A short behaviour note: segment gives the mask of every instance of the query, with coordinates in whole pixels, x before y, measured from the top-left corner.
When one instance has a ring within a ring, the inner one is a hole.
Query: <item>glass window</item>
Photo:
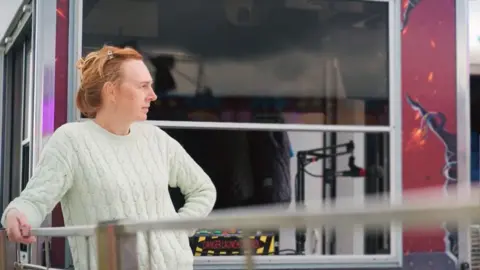
[[[22,148],[21,153],[22,151],[21,158],[21,190],[23,190],[26,186],[30,178],[30,170],[31,172],[30,163],[30,142],[26,142],[25,144],[22,144]]]
[[[246,131],[191,129],[166,129],[166,132],[182,144],[186,150],[211,178],[217,189],[218,194],[214,210],[256,205],[291,203],[302,204],[322,200],[330,201],[339,198],[351,197],[361,200],[367,195],[388,193],[390,185],[389,160],[389,136],[385,134],[303,132],[278,131]],[[292,255],[315,254],[343,255],[348,254],[390,254],[390,228],[368,232],[358,226],[347,225],[334,228],[310,228],[298,231],[286,229],[276,231],[258,232],[254,239],[258,255]],[[191,239],[192,250],[196,256],[219,255],[240,255],[240,243],[237,229],[208,231],[200,230]],[[171,189],[172,199],[177,209],[184,205],[184,198],[178,189]]]
[[[33,72],[32,61],[33,59],[32,54],[32,50],[30,42],[26,42],[24,45],[25,55],[25,61],[24,66],[25,64],[24,77],[24,85],[22,101],[23,102],[22,106],[23,110],[23,121],[22,136],[23,140],[30,140],[30,133],[31,125],[30,127],[31,118],[32,106],[31,108],[32,103],[32,99],[33,91],[32,92],[33,84],[32,86],[33,76],[32,78]]]
[[[0,168],[2,175],[1,187],[2,191],[2,210],[6,207],[9,202],[19,195],[28,179],[30,167],[29,156],[29,133],[28,126],[29,118],[28,108],[31,104],[27,97],[31,92],[30,73],[32,56],[31,39],[31,18],[26,18],[28,19],[21,30],[18,24],[15,31],[20,30],[14,37],[5,55],[4,75],[5,81],[5,85],[0,86],[3,93],[3,110],[0,114],[3,118],[2,127],[2,158]],[[11,255],[16,253],[17,259],[21,262],[28,263],[29,253],[28,245],[20,244],[15,252],[15,246],[7,248],[7,252]],[[15,254],[9,258],[15,259]]]
[[[2,173],[2,179],[7,179],[2,184],[2,203],[4,208],[12,200],[19,195],[22,188],[22,179],[25,177],[22,168],[22,163],[27,150],[23,146],[28,143],[27,129],[28,125],[24,122],[29,121],[29,117],[25,110],[28,103],[25,96],[29,93],[31,85],[28,81],[30,65],[29,59],[31,59],[31,44],[30,40],[31,28],[31,23],[29,20],[20,33],[16,37],[5,55],[5,64],[4,68],[5,84],[3,105],[3,111],[1,112],[3,119],[3,141],[2,156],[4,157],[0,165]]]
[[[83,21],[83,48],[85,53],[106,43],[119,46],[131,46],[142,52],[155,80],[155,89],[159,97],[148,115],[149,120],[207,121],[221,122],[362,125],[388,125],[388,100],[389,96],[388,59],[388,4],[384,2],[351,1],[249,0],[122,1],[114,4],[105,0],[84,0]]]
[[[21,149],[23,120],[22,111],[24,84],[25,59],[24,50],[24,43],[20,43],[13,47],[7,55],[8,60],[13,62],[8,68],[12,70],[7,71],[11,77],[7,77],[7,92],[11,91],[8,97],[10,98],[11,106],[8,106],[6,114],[9,118],[5,120],[11,122],[5,125],[11,125],[11,129],[7,131],[10,137],[9,147],[8,151],[10,152],[9,170],[10,178],[5,179],[10,179],[9,188],[9,202],[20,194],[21,188],[21,159],[22,151]]]

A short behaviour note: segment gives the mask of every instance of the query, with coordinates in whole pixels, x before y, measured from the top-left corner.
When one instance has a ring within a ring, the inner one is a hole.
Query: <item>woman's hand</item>
[[[28,223],[26,218],[24,214],[15,209],[11,209],[7,214],[5,222],[7,235],[9,240],[13,242],[21,243],[26,244],[30,244],[36,241],[36,237],[30,235],[31,226]]]

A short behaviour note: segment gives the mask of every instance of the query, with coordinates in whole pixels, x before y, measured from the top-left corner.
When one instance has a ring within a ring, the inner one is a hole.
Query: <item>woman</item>
[[[152,78],[139,53],[132,49],[106,46],[98,51],[91,53],[77,63],[82,75],[76,102],[80,111],[91,119],[84,122],[65,124],[54,133],[44,148],[41,157],[30,181],[21,195],[9,204],[2,217],[2,224],[7,230],[9,239],[22,243],[32,243],[36,239],[28,234],[31,227],[39,227],[46,216],[60,200],[66,225],[77,225],[94,224],[100,221],[125,219],[132,220],[160,220],[164,218],[187,217],[204,217],[212,210],[216,197],[215,187],[207,175],[186,152],[179,143],[155,126],[136,122],[146,120],[149,104],[157,98],[152,88]],[[151,238],[152,256],[150,260],[153,269],[184,270],[193,269],[193,259],[187,233],[175,231],[158,231]],[[96,265],[86,266],[86,240],[71,238],[70,244],[76,269],[95,269]],[[168,191],[168,186],[180,188],[186,199],[185,206],[176,213]],[[139,269],[147,269],[149,261],[145,236],[141,235],[138,245]]]

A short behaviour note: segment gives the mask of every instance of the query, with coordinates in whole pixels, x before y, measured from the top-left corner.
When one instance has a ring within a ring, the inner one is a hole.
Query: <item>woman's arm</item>
[[[15,198],[7,207],[3,213],[1,220],[2,225],[6,227],[6,217],[9,211],[14,209],[26,216],[29,225],[33,227],[39,227],[48,213],[52,211],[55,206],[69,189],[71,187],[73,179],[73,167],[76,161],[76,156],[73,150],[71,141],[67,133],[67,126],[62,126],[50,137],[41,154],[40,159],[34,170],[33,174],[26,187],[21,193],[19,197]]]
[[[183,217],[203,217],[208,215],[212,210],[216,200],[216,190],[210,178],[197,163],[193,160],[179,143],[165,133],[164,136],[167,140],[167,149],[169,172],[169,185],[172,187],[179,187],[186,200],[185,204],[179,211],[179,215]]]

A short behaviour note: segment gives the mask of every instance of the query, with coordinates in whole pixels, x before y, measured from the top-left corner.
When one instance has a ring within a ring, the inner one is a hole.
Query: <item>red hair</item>
[[[90,118],[95,118],[97,111],[102,105],[102,89],[106,82],[116,82],[121,79],[121,67],[124,62],[128,60],[143,60],[142,54],[131,48],[120,48],[112,46],[105,46],[99,50],[90,53],[85,57],[80,59],[77,63],[77,68],[79,69],[81,78],[79,87],[76,98],[76,104],[81,113]]]

